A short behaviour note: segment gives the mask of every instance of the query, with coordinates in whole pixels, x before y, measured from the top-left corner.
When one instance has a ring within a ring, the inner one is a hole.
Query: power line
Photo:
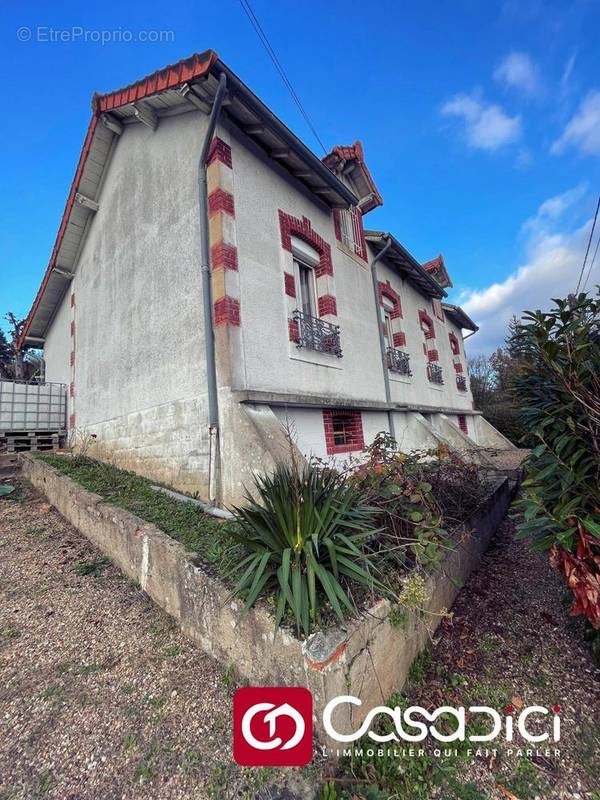
[[[255,14],[247,0],[240,0],[240,3],[254,29],[267,52],[276,69],[310,129],[325,154],[327,151],[311,119],[305,109],[291,82],[288,78],[283,67],[270,43],[268,38]]]
[[[586,278],[582,287],[582,293],[586,290],[587,281],[589,280],[599,247],[600,243],[600,234],[599,234],[593,256],[589,266]]]
[[[585,268],[590,249],[591,244],[595,228],[598,215],[600,208],[600,197],[599,195],[596,208],[591,231],[589,237],[585,255],[582,267],[576,287],[575,294],[579,293],[579,289]]]

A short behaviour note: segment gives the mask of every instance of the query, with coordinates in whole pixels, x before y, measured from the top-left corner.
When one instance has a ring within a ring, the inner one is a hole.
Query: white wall
[[[236,225],[242,309],[242,334],[245,369],[239,388],[381,401],[385,400],[375,305],[369,266],[360,264],[340,249],[335,240],[332,212],[307,193],[271,160],[267,160],[248,140],[240,140],[233,131],[231,138],[235,187]],[[343,359],[299,349],[288,338],[288,309],[284,286],[284,271],[292,272],[292,255],[281,247],[278,209],[299,218],[308,217],[315,231],[330,244],[333,262],[335,289]],[[433,319],[431,298],[424,297],[383,262],[378,267],[380,281],[389,281],[401,296],[408,350],[414,375],[408,381],[390,372],[393,402],[472,409],[471,392],[458,392],[448,336],[452,329],[461,341],[462,333],[447,319],[443,323],[435,317],[436,343],[444,373],[445,386],[438,387],[427,379],[423,343],[424,339],[417,316],[418,308],[425,308]]]
[[[199,250],[197,161],[207,117],[197,112],[161,119],[156,132],[141,124],[126,126],[118,142],[105,179],[96,214],[80,258],[72,288],[76,295],[75,426],[98,434],[98,451],[137,471],[162,479],[168,474],[175,485],[198,488],[197,473],[205,468],[207,451],[204,338]],[[48,334],[45,351],[51,377],[64,376],[65,324],[64,303]]]
[[[241,309],[245,363],[245,388],[284,392],[303,393],[364,399],[382,399],[384,392],[370,271],[340,250],[336,244],[331,211],[305,192],[299,184],[282,173],[272,160],[268,161],[250,145],[231,136],[235,188],[236,222],[242,305]],[[284,271],[292,272],[292,254],[282,249],[278,214],[279,209],[298,218],[307,217],[315,231],[331,245],[335,287],[343,359],[299,349],[289,340],[287,300],[284,290]]]
[[[467,378],[466,363],[461,330],[445,316],[444,323],[434,315],[431,299],[422,295],[406,280],[401,277],[384,262],[378,265],[379,280],[385,283],[389,280],[392,287],[400,295],[403,315],[401,326],[406,335],[406,347],[399,348],[409,353],[412,376],[408,379],[390,372],[392,395],[392,401],[399,403],[420,404],[427,406],[463,409],[472,410],[472,398],[470,388],[465,392],[459,391],[456,385],[456,378],[449,338],[449,332],[453,332],[459,340],[461,352],[460,357],[464,370],[462,374]],[[428,339],[428,348],[438,350],[439,356],[438,364],[442,367],[444,384],[440,386],[429,381],[426,372],[427,360],[423,350],[423,344],[426,340],[420,326],[418,315],[419,309],[425,309],[433,321],[435,333],[435,344]]]
[[[44,354],[46,369],[46,382],[59,382],[68,385],[70,381],[70,363],[71,341],[70,331],[71,313],[70,301],[71,291],[69,287],[55,315],[45,341]]]

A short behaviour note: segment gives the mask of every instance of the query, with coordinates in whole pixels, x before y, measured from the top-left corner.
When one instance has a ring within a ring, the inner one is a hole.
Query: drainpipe
[[[209,503],[215,504],[218,496],[217,475],[219,456],[219,419],[218,396],[212,304],[212,291],[211,280],[207,180],[206,161],[226,91],[226,76],[221,73],[199,159],[198,185],[199,193],[200,248],[206,359],[209,420]]]
[[[391,237],[385,236],[386,242],[380,253],[376,254],[371,263],[371,272],[373,289],[378,327],[379,340],[385,390],[386,400],[387,404],[391,406],[391,394],[385,340],[383,332],[380,308],[379,285],[377,271],[377,262],[383,258],[392,245]],[[394,422],[392,409],[387,410],[389,432],[394,439],[396,439]]]

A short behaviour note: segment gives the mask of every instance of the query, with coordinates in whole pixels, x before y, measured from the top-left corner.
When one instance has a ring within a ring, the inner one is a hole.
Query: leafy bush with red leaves
[[[600,293],[593,297],[583,294],[563,300],[554,300],[554,307],[548,312],[527,312],[516,334],[524,357],[516,387],[523,404],[522,419],[529,432],[538,441],[526,464],[528,478],[523,484],[523,496],[520,506],[523,516],[519,526],[519,536],[530,538],[535,546],[549,551],[552,565],[563,572],[566,582],[574,595],[571,614],[585,616],[589,626],[588,635],[594,642],[595,653],[600,654]]]

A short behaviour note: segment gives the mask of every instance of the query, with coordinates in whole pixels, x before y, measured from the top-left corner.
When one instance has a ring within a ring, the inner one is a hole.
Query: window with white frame
[[[383,308],[384,324],[389,346],[393,346],[393,335],[392,316],[395,310],[395,304],[393,300],[384,295],[383,296],[382,300]]]
[[[360,211],[355,207],[340,210],[340,227],[341,239],[344,245],[361,257],[365,258],[364,248],[362,226],[362,216]]]
[[[316,283],[314,269],[307,264],[297,259],[294,259],[294,268],[296,275],[296,284],[299,288],[299,308],[303,313],[312,317],[318,317],[318,308],[316,300]]]

